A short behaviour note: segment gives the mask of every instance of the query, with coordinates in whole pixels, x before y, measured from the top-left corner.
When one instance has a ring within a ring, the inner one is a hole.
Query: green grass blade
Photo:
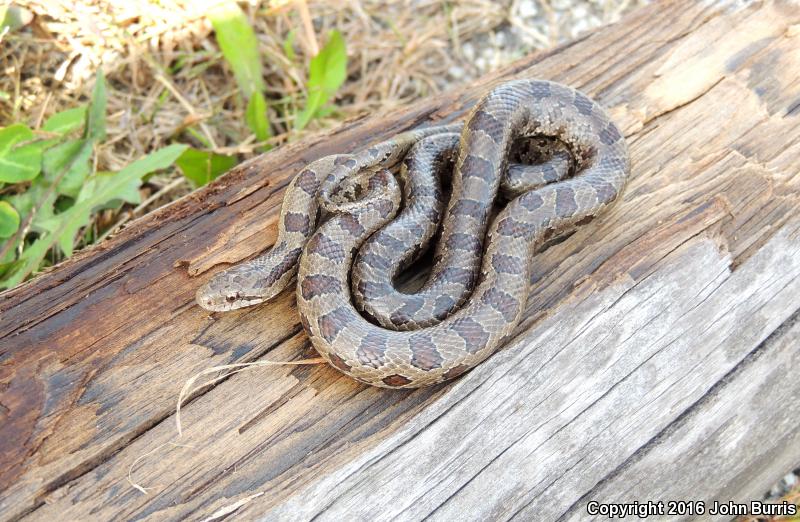
[[[107,98],[104,74],[101,67],[97,69],[95,84],[93,91],[92,96],[86,116],[86,124],[84,130],[84,137],[96,142],[103,140],[106,136],[106,129],[105,122],[106,114]]]
[[[216,38],[224,57],[231,67],[240,89],[247,100],[256,92],[263,92],[265,87],[262,75],[262,69],[256,36],[245,15],[234,1],[226,1],[211,10],[208,15],[216,34]]]
[[[256,136],[257,141],[262,142],[268,140],[272,135],[270,129],[269,122],[267,118],[267,105],[262,92],[256,92],[249,100],[246,111],[246,121],[249,127]],[[264,150],[269,149],[268,145]]]
[[[321,51],[311,60],[309,68],[308,95],[304,110],[298,114],[295,123],[295,128],[302,129],[307,125],[310,120],[319,115],[320,111],[329,100],[336,92],[345,80],[347,73],[347,56],[345,42],[339,31],[333,30],[330,34],[328,41]]]

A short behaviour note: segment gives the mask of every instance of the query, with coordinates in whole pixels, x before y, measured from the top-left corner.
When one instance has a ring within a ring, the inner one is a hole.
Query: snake
[[[471,110],[464,123],[412,130],[356,153],[327,156],[308,165],[289,184],[281,212],[276,244],[267,254],[217,274],[197,291],[196,299],[203,308],[214,311],[233,310],[268,300],[295,281],[297,307],[301,322],[313,346],[332,367],[361,382],[385,388],[416,388],[450,380],[477,366],[511,338],[524,313],[535,251],[547,240],[589,222],[616,202],[622,192],[630,172],[629,152],[623,135],[600,105],[576,89],[555,82],[533,79],[504,82],[486,93]],[[419,292],[402,295],[391,280],[419,256],[436,233],[419,226],[421,215],[428,223],[442,222],[431,274]],[[536,139],[555,144],[539,171],[518,167],[520,143],[531,143]],[[436,173],[452,162],[451,194],[446,204]],[[497,213],[496,209],[499,192],[511,199]],[[423,172],[428,181],[416,182],[407,174]],[[390,169],[401,163],[399,182]],[[342,186],[355,196],[341,197]]]

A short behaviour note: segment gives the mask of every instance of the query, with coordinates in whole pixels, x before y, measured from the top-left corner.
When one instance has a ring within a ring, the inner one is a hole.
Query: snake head
[[[263,289],[254,288],[247,284],[247,278],[237,277],[228,270],[217,275],[196,291],[196,302],[204,309],[215,312],[230,311],[258,304],[266,300],[269,296],[264,295]]]

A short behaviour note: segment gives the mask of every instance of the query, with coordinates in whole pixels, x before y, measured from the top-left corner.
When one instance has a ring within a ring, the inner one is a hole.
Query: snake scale
[[[488,358],[513,331],[520,320],[528,295],[533,251],[546,240],[588,222],[613,203],[623,190],[631,166],[624,136],[599,105],[577,90],[551,81],[516,80],[496,86],[475,105],[464,123],[410,131],[356,153],[324,157],[301,170],[289,185],[282,206],[276,244],[267,254],[219,273],[197,291],[197,303],[211,311],[233,310],[268,300],[296,280],[297,303],[301,321],[314,347],[332,366],[360,381],[380,387],[411,388],[438,383],[458,376]],[[441,227],[430,275],[421,289],[411,294],[398,291],[394,283],[399,273],[420,257]],[[511,200],[494,216],[498,194],[503,194]],[[441,182],[451,172],[449,202]],[[399,165],[399,181],[388,169]]]

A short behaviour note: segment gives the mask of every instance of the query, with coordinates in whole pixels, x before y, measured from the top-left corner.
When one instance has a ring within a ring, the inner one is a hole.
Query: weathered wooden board
[[[797,319],[800,300],[800,10],[797,3],[722,3],[669,2],[642,8],[624,21],[552,52],[531,56],[481,83],[382,117],[351,122],[324,136],[293,145],[250,162],[209,187],[131,225],[117,237],[80,255],[30,283],[1,295],[0,312],[0,519],[201,519],[228,511],[247,519],[384,519],[453,518],[584,519],[586,502],[683,499],[741,501],[759,497],[776,478],[800,463]],[[457,118],[495,81],[515,77],[549,78],[579,87],[608,107],[632,145],[633,179],[616,209],[538,256],[528,313],[510,346],[455,383],[411,392],[379,390],[357,384],[328,367],[277,367],[239,374],[197,394],[184,410],[184,447],[159,446],[175,440],[174,403],[181,385],[193,374],[210,366],[261,359],[286,360],[314,356],[295,315],[293,295],[285,293],[272,305],[211,317],[193,304],[194,290],[222,265],[254,255],[271,244],[283,187],[300,166],[321,156],[385,138],[410,126]],[[128,485],[127,473],[135,462],[134,479],[151,489],[147,496]]]

